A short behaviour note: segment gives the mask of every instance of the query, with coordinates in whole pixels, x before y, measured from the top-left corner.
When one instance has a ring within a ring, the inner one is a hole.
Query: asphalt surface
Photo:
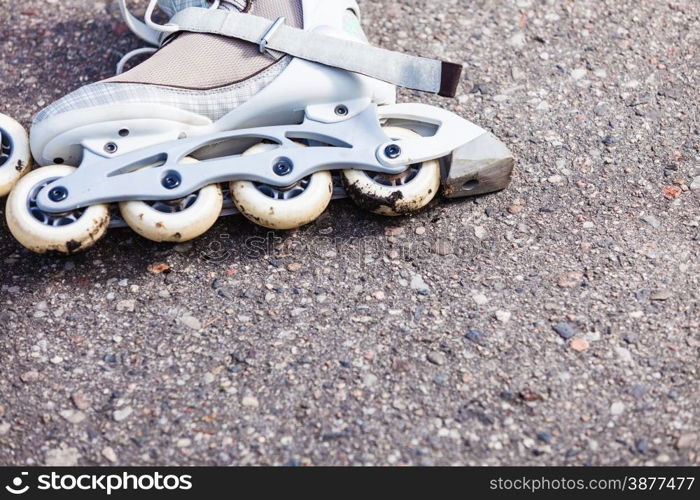
[[[374,44],[466,63],[466,77],[456,101],[402,91],[401,100],[426,102],[451,109],[496,133],[518,155],[514,184],[498,195],[434,204],[415,216],[391,219],[364,213],[346,201],[336,202],[318,222],[293,233],[268,233],[237,216],[220,221],[208,235],[190,244],[177,246],[148,243],[127,229],[115,230],[89,253],[66,259],[35,256],[23,250],[0,224],[0,464],[161,464],[364,464],[575,465],[700,464],[698,356],[700,344],[700,119],[697,106],[700,83],[700,5],[696,0],[465,1],[362,1],[367,32]],[[28,124],[34,112],[75,88],[111,75],[121,54],[142,45],[124,27],[113,2],[74,0],[26,0],[15,6],[4,0],[0,15],[0,110]]]

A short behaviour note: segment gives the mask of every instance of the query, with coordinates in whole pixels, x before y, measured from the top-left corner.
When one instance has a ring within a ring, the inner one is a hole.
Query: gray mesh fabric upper
[[[191,89],[208,89],[220,87],[244,80],[268,67],[275,62],[275,58],[269,55],[260,53],[257,45],[234,39],[202,33],[183,33],[142,64],[123,74],[107,80],[107,82],[123,82],[170,86]],[[301,0],[254,0],[249,13],[274,20],[281,16],[285,17],[287,24],[299,28],[303,27],[303,16]],[[197,1],[195,0],[169,0],[177,3]],[[223,8],[231,4],[222,3]]]
[[[285,57],[280,59],[267,54],[261,54],[256,44],[210,34],[192,33],[182,33],[144,62],[125,73],[101,82],[85,86],[55,102],[35,116],[34,124],[65,112],[116,103],[145,103],[171,105],[180,109],[191,111],[215,120],[245,102],[266,86],[284,70],[291,58]],[[285,17],[288,24],[297,27],[303,27],[303,12],[300,0],[253,0],[250,13],[274,20],[281,16]],[[183,8],[191,6],[207,7],[209,3],[204,0],[161,0],[160,7],[170,15]],[[235,0],[222,3],[221,8],[243,7],[246,2]]]

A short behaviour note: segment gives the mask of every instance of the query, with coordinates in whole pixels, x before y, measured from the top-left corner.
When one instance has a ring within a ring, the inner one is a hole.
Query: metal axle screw
[[[170,190],[174,189],[180,186],[181,183],[181,179],[178,173],[173,172],[168,174],[163,178],[162,183],[163,187]]]
[[[290,174],[293,170],[293,164],[290,160],[285,158],[282,158],[277,161],[273,167],[274,173],[279,176],[285,176]]]
[[[68,190],[64,187],[56,187],[50,189],[48,196],[51,201],[56,202],[60,202],[65,200],[68,196]]]
[[[399,145],[395,144],[391,144],[385,148],[385,156],[391,159],[395,159],[398,158],[401,154],[401,149]]]

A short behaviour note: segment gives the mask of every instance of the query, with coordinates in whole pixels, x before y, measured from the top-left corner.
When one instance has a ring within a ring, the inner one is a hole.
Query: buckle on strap
[[[261,39],[260,38],[259,45],[259,49],[260,53],[264,54],[268,52],[267,46],[270,40],[274,34],[286,21],[286,17],[279,17],[271,26]]]

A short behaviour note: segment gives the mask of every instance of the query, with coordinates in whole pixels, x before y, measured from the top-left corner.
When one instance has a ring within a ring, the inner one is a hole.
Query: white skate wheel
[[[217,184],[212,184],[189,196],[178,200],[153,202],[133,201],[123,202],[119,204],[121,214],[127,224],[137,233],[147,239],[158,242],[184,242],[192,240],[200,236],[210,229],[219,218],[223,207],[223,195],[221,187]],[[197,162],[192,158],[185,158],[182,162]]]
[[[266,185],[261,185],[248,181],[235,181],[230,184],[231,195],[236,206],[243,215],[254,223],[270,229],[281,230],[295,229],[314,221],[324,212],[331,200],[333,192],[333,183],[331,174],[325,170],[314,174],[287,189],[280,189]],[[276,148],[275,144],[260,143],[245,151],[243,155],[250,155]]]
[[[14,237],[24,246],[31,251],[42,254],[46,253],[73,254],[83,251],[91,247],[106,233],[110,220],[108,204],[100,204],[62,214],[52,214],[43,212],[36,206],[36,196],[42,189],[55,180],[67,176],[76,169],[70,166],[57,165],[36,169],[22,178],[11,192],[7,200],[6,215],[8,226]]]
[[[438,160],[431,160],[418,165],[412,165],[405,171],[396,175],[388,175],[359,170],[350,169],[342,171],[342,179],[348,195],[357,205],[371,212],[382,215],[393,216],[403,215],[417,211],[426,206],[438,193],[441,181],[440,164]],[[420,135],[411,130],[399,127],[388,126],[383,128],[388,136],[394,139],[410,139]]]
[[[19,179],[31,168],[31,158],[28,138],[25,130],[19,123],[5,115],[0,114],[0,197],[6,196]]]

